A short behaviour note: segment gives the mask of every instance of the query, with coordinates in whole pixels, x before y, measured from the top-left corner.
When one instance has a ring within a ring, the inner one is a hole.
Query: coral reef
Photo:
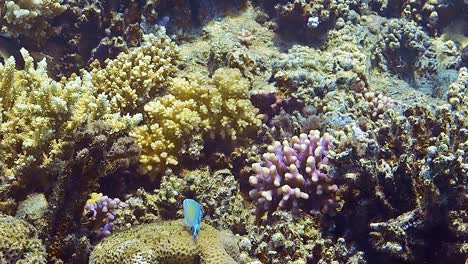
[[[48,259],[52,262],[58,262],[62,261],[71,263],[75,262],[82,263],[87,261],[91,248],[91,240],[95,238],[95,233],[91,230],[84,228],[82,221],[83,209],[92,192],[104,187],[105,183],[99,183],[106,176],[116,176],[132,168],[136,168],[139,150],[128,135],[128,131],[115,132],[109,125],[102,121],[94,121],[78,129],[74,134],[74,140],[69,143],[67,153],[54,161],[55,166],[51,168],[49,173],[56,177],[51,183],[52,187],[48,197],[49,207],[44,220],[47,224],[45,231],[41,234],[47,245]]]
[[[357,261],[354,263],[367,263],[363,252],[358,251],[355,246],[346,242],[344,238],[338,238],[334,241],[329,237],[326,236],[326,232],[321,231],[318,216],[312,217],[303,213],[296,214],[289,211],[275,211],[268,220],[264,220],[261,225],[256,225],[250,226],[246,238],[251,245],[248,249],[251,254],[257,256],[261,261],[261,263],[304,263],[308,262],[317,263],[331,263],[335,262],[344,263],[353,263],[352,260]]]
[[[235,141],[238,136],[246,135],[260,125],[261,120],[257,114],[258,110],[254,108],[248,98],[249,84],[237,69],[219,69],[214,74],[211,80],[207,81],[197,76],[191,76],[187,79],[175,78],[172,83],[168,94],[152,101],[145,105],[144,125],[137,127],[132,134],[142,151],[140,158],[140,173],[147,174],[154,178],[169,166],[177,165],[183,148],[184,144],[190,144],[196,136],[220,140]]]
[[[437,73],[437,65],[435,49],[428,36],[423,30],[417,27],[415,23],[409,23],[399,19],[392,19],[384,23],[380,35],[380,39],[373,53],[374,59],[377,64],[388,72],[399,75],[399,77],[411,83],[413,82],[417,86],[422,86],[421,82],[423,78]]]
[[[239,247],[238,249],[236,238],[226,232],[221,232],[206,224],[202,224],[199,235],[196,240],[192,239],[191,235],[182,220],[172,221],[141,225],[112,235],[105,239],[97,245],[90,257],[90,263],[128,263],[136,261],[150,263],[200,263],[232,263],[236,263],[239,258]]]
[[[17,264],[36,263],[41,264],[46,263],[46,255],[45,248],[38,236],[36,229],[31,225],[25,221],[10,216],[0,215],[0,261],[3,263],[19,263]]]
[[[461,112],[448,112],[447,106],[438,108],[432,111],[423,106],[404,106],[403,114],[384,115],[383,119],[374,124],[369,124],[351,145],[352,150],[337,154],[334,162],[337,175],[344,175],[343,182],[340,186],[345,202],[337,222],[347,223],[353,222],[360,227],[351,231],[355,238],[369,233],[369,243],[373,257],[389,257],[393,262],[406,261],[411,262],[427,258],[424,248],[434,248],[435,244],[443,243],[450,252],[448,256],[436,250],[437,259],[446,258],[458,263],[464,251],[459,247],[461,240],[447,231],[455,223],[465,221],[455,217],[446,222],[448,212],[456,216],[466,201],[466,154],[466,123]],[[423,238],[427,233],[438,234],[436,240]]]
[[[467,202],[468,148],[467,94],[468,90],[466,12],[468,6],[464,1],[308,0],[190,0],[136,0],[114,1],[82,0],[0,0],[0,218],[0,263],[14,263],[288,263],[462,263],[466,261],[468,230]],[[182,200],[195,199],[203,208],[202,230],[194,240],[190,227],[183,224]]]
[[[358,78],[363,79],[367,74],[367,61],[366,56],[359,44],[357,39],[353,35],[359,34],[356,29],[347,27],[338,31],[330,33],[331,37],[329,42],[325,46],[323,50],[320,50],[305,46],[295,45],[284,54],[278,60],[274,60],[272,72],[271,76],[279,90],[288,95],[293,95],[300,99],[304,99],[306,103],[313,104],[317,100],[324,97],[329,92],[341,88],[348,88],[353,87]]]
[[[245,233],[245,223],[250,220],[250,209],[245,207],[239,184],[230,170],[224,169],[212,171],[207,167],[195,170],[184,170],[179,174],[175,174],[170,170],[162,176],[160,185],[152,192],[141,189],[124,200],[128,206],[117,211],[118,224],[116,226],[117,229],[123,229],[127,227],[159,220],[167,220],[183,217],[181,208],[183,199],[192,198],[199,202],[203,208],[203,222],[211,225],[219,229],[230,230],[236,233]]]
[[[457,81],[451,84],[448,89],[447,96],[448,101],[452,107],[456,109],[461,107],[465,107],[465,109],[468,105],[468,98],[466,95],[468,91],[468,69],[464,67],[460,69],[459,74]]]

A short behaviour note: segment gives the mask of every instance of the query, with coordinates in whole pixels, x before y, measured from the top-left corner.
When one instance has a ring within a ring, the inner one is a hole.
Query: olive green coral
[[[36,229],[25,221],[10,216],[0,215],[0,263],[13,264],[11,263],[24,264],[30,263],[39,264],[46,263],[46,257],[45,248],[37,237],[37,233]]]
[[[150,34],[144,36],[144,41],[140,47],[134,49],[127,53],[120,53],[115,60],[106,60],[106,67],[102,68],[98,60],[95,60],[91,65],[91,75],[95,86],[100,92],[110,95],[112,109],[117,112],[134,114],[138,112],[147,101],[162,93],[168,86],[172,76],[176,71],[176,65],[179,59],[178,51],[174,43],[164,34],[161,33],[156,35]]]
[[[241,76],[240,70],[223,68],[216,71],[211,80],[205,80],[201,77],[193,75],[186,78],[175,78],[167,95],[152,101],[145,105],[145,124],[136,128],[132,134],[142,151],[140,158],[140,171],[145,174],[154,175],[163,171],[169,165],[177,165],[181,150],[183,145],[190,142],[193,138],[200,135],[214,139],[236,140],[239,135],[244,135],[258,127],[262,123],[257,109],[253,106],[248,97],[249,82]]]
[[[239,249],[237,245],[237,240],[234,236],[221,232],[206,224],[202,224],[200,233],[196,240],[193,240],[189,231],[181,219],[167,222],[146,224],[129,229],[112,235],[101,242],[96,246],[90,257],[90,264],[144,263],[163,263],[167,264],[176,263],[201,263],[212,264],[237,263],[239,256]]]

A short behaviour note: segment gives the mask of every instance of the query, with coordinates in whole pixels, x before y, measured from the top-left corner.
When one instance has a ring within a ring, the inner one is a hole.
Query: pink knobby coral
[[[284,140],[282,144],[277,141],[268,147],[268,152],[263,154],[263,162],[259,163],[254,163],[252,167],[256,174],[248,179],[253,188],[249,194],[257,208],[257,213],[261,213],[282,208],[300,207],[313,213],[326,212],[332,213],[336,205],[335,194],[338,189],[337,185],[333,184],[332,178],[327,175],[327,171],[329,162],[328,156],[333,147],[332,140],[334,139],[327,133],[320,137],[320,131],[312,130],[308,135],[304,133],[299,136],[292,137],[290,141]]]

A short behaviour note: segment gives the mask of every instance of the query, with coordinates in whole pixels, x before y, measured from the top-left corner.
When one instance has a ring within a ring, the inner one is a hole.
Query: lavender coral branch
[[[301,207],[308,210],[312,213],[327,212],[332,212],[336,205],[334,192],[336,193],[338,186],[332,183],[332,179],[326,173],[329,162],[328,156],[333,147],[332,140],[334,139],[327,133],[321,136],[319,131],[313,130],[308,134],[302,134],[299,136],[294,136],[290,141],[286,140],[281,143],[277,141],[268,147],[267,152],[263,154],[263,163],[255,163],[251,166],[257,175],[249,177],[249,182],[254,188],[248,193],[257,207],[257,213],[274,210],[278,207],[282,208]]]
[[[114,221],[116,217],[116,209],[127,206],[117,198],[112,199],[107,196],[102,196],[102,194],[97,194],[93,193],[91,197],[87,202],[85,206],[85,212],[89,219],[92,224],[92,230],[96,233],[98,237],[102,237],[110,235],[114,225]]]

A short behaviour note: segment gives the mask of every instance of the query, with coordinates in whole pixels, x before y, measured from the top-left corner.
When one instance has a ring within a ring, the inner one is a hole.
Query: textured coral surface
[[[167,263],[205,263],[209,264],[222,263],[237,263],[236,261],[239,257],[239,250],[235,238],[230,236],[229,234],[221,233],[209,225],[202,224],[200,234],[194,241],[186,225],[180,220],[177,221],[156,223],[143,225],[117,233],[107,238],[97,245],[90,258],[90,263]]]

